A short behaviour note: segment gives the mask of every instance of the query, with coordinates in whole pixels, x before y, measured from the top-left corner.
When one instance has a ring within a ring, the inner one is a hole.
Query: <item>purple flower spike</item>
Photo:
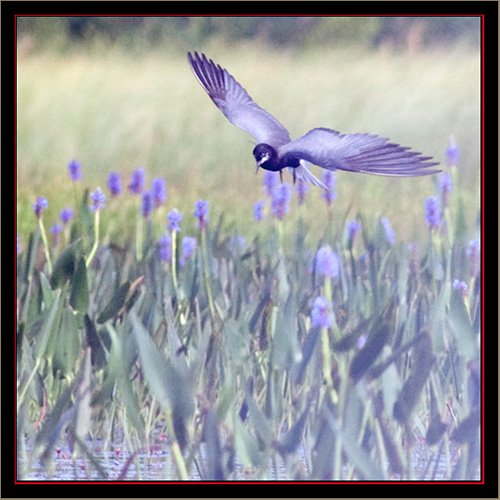
[[[362,227],[362,225],[355,220],[351,222],[350,222],[347,227],[349,240],[353,242],[356,235]]]
[[[254,204],[254,219],[258,222],[262,220],[262,214],[265,202],[262,200],[258,201]]]
[[[440,172],[438,179],[438,183],[439,189],[441,193],[441,198],[443,207],[448,206],[449,200],[449,194],[452,190],[452,178],[450,173],[444,172]]]
[[[48,207],[48,202],[47,198],[41,196],[37,196],[37,198],[36,202],[32,204],[33,209],[35,214],[38,218],[40,218],[44,209]]]
[[[112,197],[114,197],[120,194],[122,190],[121,174],[114,172],[110,172],[107,179],[107,185]]]
[[[448,166],[455,166],[458,164],[459,160],[459,151],[455,143],[455,140],[453,134],[449,139],[449,145],[447,149],[446,150],[446,162]]]
[[[315,263],[316,267],[316,271],[319,275],[323,275],[332,278],[338,276],[340,267],[339,259],[336,253],[332,251],[331,246],[322,246],[318,251],[316,255]]]
[[[267,171],[267,169],[264,173],[263,178],[264,191],[266,195],[271,196],[273,192],[273,190],[279,183],[279,175],[277,172]]]
[[[81,180],[82,176],[81,171],[81,164],[75,160],[73,160],[68,164],[68,168],[70,175],[72,181],[76,181]]]
[[[171,262],[172,258],[172,240],[171,236],[166,232],[160,239],[158,244],[159,252],[158,253],[160,261]]]
[[[61,221],[65,224],[66,224],[73,218],[74,212],[70,207],[69,207],[62,209],[59,214]]]
[[[453,289],[458,290],[459,290],[464,297],[468,295],[468,285],[464,282],[457,279],[454,279],[453,283],[452,284]]]
[[[131,194],[140,194],[144,190],[145,186],[145,173],[143,167],[138,167],[131,175],[131,181],[129,185],[129,190]]]
[[[57,222],[50,228],[50,232],[53,234],[54,240],[57,243],[59,239],[59,235],[62,231],[63,230],[63,226]]]
[[[207,217],[208,213],[208,201],[203,200],[199,200],[194,203],[195,208],[194,215],[198,220],[198,224],[197,225],[200,230],[203,231],[207,225],[210,219]]]
[[[182,241],[182,256],[179,260],[179,261],[181,265],[185,265],[185,264],[190,257],[191,257],[193,252],[196,247],[197,242],[196,238],[190,237],[184,237]]]
[[[151,187],[151,194],[153,198],[154,203],[154,207],[157,208],[165,204],[167,197],[167,192],[165,180],[162,178],[156,178],[152,180]]]
[[[289,209],[289,204],[291,197],[291,187],[289,183],[284,183],[279,185],[278,185],[273,189],[272,196],[272,207],[273,213],[278,219],[282,220]]]
[[[89,205],[89,208],[94,211],[99,211],[100,209],[105,207],[105,205],[104,201],[106,200],[106,196],[101,191],[100,187],[97,187],[95,192],[94,193],[90,193],[90,197],[93,201],[93,205]]]
[[[438,197],[429,197],[431,198],[426,198],[425,203],[425,219],[428,224],[430,229],[433,230],[438,228],[440,224],[441,220],[440,208],[440,201]]]
[[[296,184],[295,187],[296,192],[297,192],[299,204],[303,204],[305,201],[305,197],[307,193],[309,190],[308,184],[301,179],[299,179]]]
[[[475,240],[471,240],[468,244],[468,247],[466,253],[469,257],[470,261],[470,271],[471,277],[477,278],[479,271],[479,241]]]
[[[335,190],[336,184],[336,180],[335,173],[331,171],[327,170],[323,170],[322,177],[322,181],[326,188],[322,194],[323,200],[324,198],[329,206],[337,197],[337,194]]]
[[[182,219],[182,213],[181,213],[176,209],[171,210],[167,215],[167,219],[169,223],[167,227],[173,231],[180,231],[180,227],[179,224]]]
[[[314,300],[313,307],[311,313],[312,326],[320,328],[330,328],[332,325],[332,319],[328,311],[328,302],[326,298],[319,296]]]
[[[388,218],[385,217],[381,219],[382,226],[383,225],[387,240],[388,241],[390,245],[394,245],[395,241],[395,233],[393,229],[391,228],[390,223]]]
[[[141,207],[142,213],[145,218],[148,217],[151,212],[153,208],[153,199],[150,191],[143,191],[142,194],[142,205]]]

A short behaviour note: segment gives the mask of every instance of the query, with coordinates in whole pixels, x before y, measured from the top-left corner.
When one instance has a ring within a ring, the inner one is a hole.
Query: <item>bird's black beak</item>
[[[259,170],[260,166],[260,164],[258,161],[256,167],[256,171],[255,173],[257,174]]]

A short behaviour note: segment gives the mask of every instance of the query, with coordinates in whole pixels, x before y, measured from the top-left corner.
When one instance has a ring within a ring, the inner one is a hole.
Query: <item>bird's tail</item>
[[[319,187],[326,190],[326,186],[313,174],[309,171],[308,164],[302,159],[299,166],[295,168],[288,167],[287,170],[297,179],[303,180],[303,181]]]

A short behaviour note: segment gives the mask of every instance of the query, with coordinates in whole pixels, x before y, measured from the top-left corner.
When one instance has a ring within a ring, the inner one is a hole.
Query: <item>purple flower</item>
[[[393,229],[391,228],[390,223],[388,218],[385,217],[381,219],[381,221],[386,235],[387,241],[388,241],[390,245],[394,245],[395,241],[395,233]]]
[[[266,195],[271,196],[275,187],[278,185],[279,181],[279,175],[277,172],[267,171],[267,169],[264,173],[263,178],[264,191]]]
[[[425,221],[428,223],[431,230],[436,229],[439,227],[441,221],[440,206],[440,199],[437,197],[430,197],[425,199]]]
[[[44,209],[48,207],[48,202],[47,198],[41,196],[37,196],[37,199],[35,203],[31,203],[35,214],[37,218],[40,218]]]
[[[196,247],[197,242],[196,238],[190,237],[184,237],[182,241],[182,256],[179,261],[181,265],[185,265],[186,261],[190,258],[193,252]]]
[[[90,193],[90,197],[93,201],[93,205],[89,205],[89,208],[94,211],[99,211],[100,209],[105,207],[105,205],[104,201],[106,200],[106,196],[101,191],[100,187],[97,187],[95,192],[94,193]]]
[[[208,201],[204,200],[199,200],[194,203],[195,208],[194,215],[198,220],[198,224],[197,225],[201,232],[203,231],[207,225],[210,219],[207,217],[208,213]]]
[[[59,240],[59,235],[63,229],[63,226],[57,222],[50,228],[50,232],[53,234],[54,240],[57,244],[58,238]]]
[[[453,135],[451,135],[449,139],[449,145],[447,149],[446,150],[446,162],[448,166],[455,166],[458,164],[459,160],[459,151],[455,143],[455,140]]]
[[[323,275],[327,277],[337,277],[339,273],[340,265],[339,259],[336,253],[332,251],[331,246],[322,246],[317,252],[315,259],[315,267],[316,271],[319,275]]]
[[[308,184],[301,179],[299,179],[295,186],[295,189],[297,193],[298,197],[299,204],[303,204],[305,200],[305,196],[309,190]]]
[[[438,179],[438,184],[441,195],[441,198],[443,207],[448,206],[449,200],[449,194],[452,190],[452,179],[451,174],[444,172],[440,172]]]
[[[464,297],[468,295],[468,285],[464,282],[457,279],[454,279],[453,283],[452,284],[453,289],[458,290],[459,290]]]
[[[172,258],[172,240],[171,236],[166,232],[159,240],[158,246],[159,250],[159,259],[166,262],[171,262]]]
[[[258,201],[254,204],[254,219],[257,221],[261,221],[262,217],[262,214],[265,202],[262,200]]]
[[[161,206],[166,202],[167,196],[166,184],[164,178],[156,178],[152,180],[151,187],[151,192],[153,199],[154,203],[154,207],[157,208]]]
[[[173,231],[180,231],[180,227],[179,224],[182,219],[182,213],[181,213],[176,209],[171,210],[167,215],[167,219],[169,223],[167,227]]]
[[[153,208],[153,199],[150,191],[143,191],[142,194],[142,203],[141,207],[142,213],[145,218],[148,217],[151,212]]]
[[[337,198],[337,194],[335,190],[336,184],[336,180],[335,173],[331,171],[327,170],[323,170],[322,181],[326,188],[322,194],[323,199],[325,199],[329,206],[331,202]]]
[[[63,209],[59,213],[61,221],[65,224],[66,224],[73,218],[74,212],[70,207],[67,207]]]
[[[122,190],[121,174],[114,172],[110,172],[108,175],[107,181],[107,185],[112,197],[114,197],[120,194]]]
[[[284,183],[279,185],[275,186],[272,193],[272,209],[273,213],[278,219],[282,220],[286,212],[288,212],[289,208],[288,204],[289,204],[291,197],[291,187],[289,183]]]
[[[145,184],[145,173],[143,167],[138,167],[131,175],[131,181],[128,187],[131,194],[140,194],[144,190]]]
[[[70,174],[71,180],[74,181],[81,180],[82,176],[81,171],[81,164],[75,160],[73,159],[68,165],[68,169]]]
[[[358,232],[362,227],[362,225],[355,220],[351,222],[350,222],[347,227],[348,233],[348,237],[351,242],[353,242],[355,237]]]
[[[328,302],[326,298],[319,296],[314,300],[312,309],[311,314],[312,326],[320,328],[330,328],[333,322],[328,310]]]
[[[479,241],[475,240],[471,240],[468,244],[468,247],[466,253],[469,257],[470,261],[470,271],[471,277],[477,277],[479,273]]]

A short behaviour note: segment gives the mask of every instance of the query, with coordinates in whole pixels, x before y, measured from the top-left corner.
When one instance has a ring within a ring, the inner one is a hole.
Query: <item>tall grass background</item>
[[[83,49],[36,51],[20,43],[17,62],[17,222],[21,251],[18,260],[18,358],[19,474],[25,478],[41,459],[47,477],[57,476],[61,439],[84,458],[84,478],[143,478],[154,449],[167,449],[159,479],[188,479],[194,473],[203,479],[281,478],[292,479],[475,479],[477,464],[474,389],[480,304],[479,282],[472,278],[466,299],[450,287],[453,278],[470,279],[466,242],[478,238],[480,197],[479,146],[479,54],[465,45],[408,53],[384,48],[369,50],[347,47],[273,48],[254,41],[229,45],[213,41],[202,50],[234,75],[256,101],[284,124],[294,138],[319,125],[345,133],[372,132],[432,156],[443,165],[450,135],[455,137],[461,159],[453,174],[453,192],[446,218],[448,232],[430,232],[425,219],[425,198],[438,195],[436,177],[398,179],[337,172],[337,198],[329,211],[319,189],[312,187],[300,207],[294,194],[285,220],[253,220],[253,203],[263,198],[262,174],[255,175],[252,138],[231,125],[207,97],[189,70],[185,52],[165,45],[141,54],[97,42]],[[142,258],[134,254],[139,204],[125,191],[130,172],[144,166],[148,180],[161,176],[167,181],[167,206],[142,234]],[[165,212],[175,207],[184,213],[182,233],[198,237],[196,256],[179,272],[179,284],[172,280],[172,267],[158,261],[158,239],[166,229]],[[66,205],[78,211],[72,232],[51,248],[54,270],[50,273],[43,256],[40,234],[31,204],[39,194],[50,200],[42,218],[49,227]],[[95,234],[86,190],[104,189],[109,171],[122,173],[125,192],[101,210],[99,249],[92,263],[88,258]],[[341,276],[329,284],[315,275],[314,256],[319,246],[329,244],[341,258]],[[314,297],[321,293],[333,300],[337,322],[331,330],[312,328],[310,315]],[[208,199],[211,219],[203,241],[192,216],[194,201]],[[89,429],[92,437],[116,452],[116,440],[126,452],[117,467],[85,440]],[[382,237],[379,218],[387,216],[398,238],[393,248]],[[66,166],[73,158],[82,163],[83,181],[71,183]],[[346,223],[355,219],[363,223],[362,233],[354,243],[348,241]],[[245,236],[245,247],[235,246],[233,236]],[[357,343],[362,336],[371,348],[364,353]],[[420,251],[416,259],[407,246],[416,242]],[[445,472],[435,472],[444,456]]]
[[[186,62],[186,54],[164,48],[139,57],[116,48],[64,54],[46,52],[18,57],[18,221],[20,233],[25,234],[35,226],[29,203],[37,193],[54,193],[62,204],[71,201],[72,189],[61,189],[67,182],[65,167],[73,157],[82,163],[86,184],[104,186],[108,171],[115,170],[126,176],[140,164],[150,177],[163,176],[167,180],[171,205],[182,199],[192,204],[198,197],[217,202],[216,210],[234,215],[240,225],[252,231],[251,206],[260,196],[261,175],[256,176],[252,154],[253,138],[231,125],[207,97],[193,76]],[[460,148],[461,164],[456,185],[471,208],[466,214],[471,222],[479,205],[479,61],[478,53],[465,50],[425,52],[415,55],[377,51],[361,51],[354,48],[324,48],[305,51],[273,50],[257,45],[243,44],[232,50],[216,46],[205,49],[208,55],[231,71],[259,105],[268,110],[288,128],[293,139],[320,125],[345,133],[368,132],[383,136],[443,162],[449,136],[453,134]],[[433,178],[393,179],[338,173],[339,196],[335,207],[339,210],[369,208],[371,213],[380,213],[390,218],[405,237],[419,237],[424,229],[421,200],[429,191]],[[320,211],[318,197],[311,196],[309,213]],[[317,230],[322,218],[312,217],[310,222]],[[52,203],[48,211],[53,217],[58,203]],[[311,167],[317,176],[322,175],[319,168]],[[128,214],[123,214],[122,223],[126,225]]]

